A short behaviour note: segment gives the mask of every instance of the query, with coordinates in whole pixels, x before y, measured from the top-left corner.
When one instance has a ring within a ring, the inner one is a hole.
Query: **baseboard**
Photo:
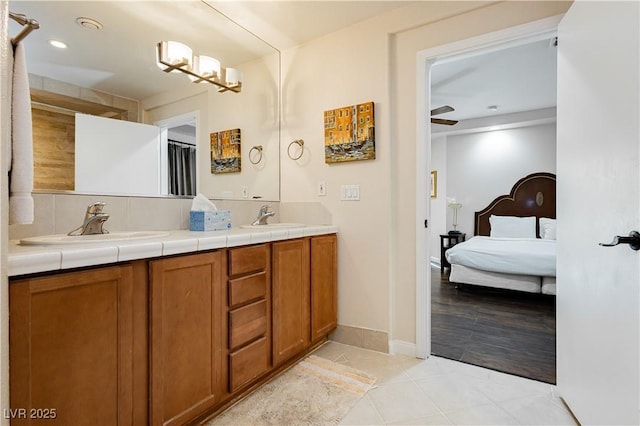
[[[336,342],[371,350],[387,353],[389,352],[389,348],[388,333],[383,331],[374,330],[358,327],[348,326],[339,324],[336,329],[329,335],[329,339]]]
[[[351,326],[340,325],[329,335],[329,339],[336,342],[371,350],[393,354],[404,355],[414,357],[416,356],[416,347],[415,343],[398,340],[388,340],[388,333],[386,332]]]
[[[439,258],[431,257],[430,260],[430,264],[432,267],[439,268],[441,267],[441,261]]]
[[[389,354],[405,355],[415,357],[416,353],[416,347],[415,343],[397,340],[393,340],[389,342]]]

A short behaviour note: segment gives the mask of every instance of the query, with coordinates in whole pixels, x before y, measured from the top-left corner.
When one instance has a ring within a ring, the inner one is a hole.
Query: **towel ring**
[[[263,147],[262,145],[258,145],[252,147],[249,152],[249,160],[252,164],[256,165],[261,162],[263,154]],[[254,161],[251,156],[254,150],[258,152],[257,159]]]
[[[289,157],[293,160],[297,160],[301,158],[304,152],[304,142],[302,139],[298,139],[293,141],[289,144],[287,152]],[[300,154],[296,156],[295,157],[291,155],[291,148],[293,144],[299,145],[297,146],[302,149],[300,149]]]

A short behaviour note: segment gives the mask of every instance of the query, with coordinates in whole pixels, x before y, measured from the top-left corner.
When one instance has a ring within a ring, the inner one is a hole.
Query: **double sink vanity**
[[[12,424],[28,424],[47,419],[47,424],[138,425],[173,425],[204,422],[322,344],[337,324],[337,228],[332,226],[305,226],[297,224],[272,224],[219,231],[122,232],[100,236],[59,236],[34,238],[10,242],[8,265],[10,281],[10,381]]]

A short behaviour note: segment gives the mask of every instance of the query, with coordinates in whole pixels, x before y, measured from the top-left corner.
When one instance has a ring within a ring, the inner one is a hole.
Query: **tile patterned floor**
[[[329,341],[313,354],[362,370],[377,377],[376,387],[368,392],[352,409],[342,421],[341,425],[578,425],[557,395],[555,386],[433,356],[425,361],[406,356],[385,354]]]

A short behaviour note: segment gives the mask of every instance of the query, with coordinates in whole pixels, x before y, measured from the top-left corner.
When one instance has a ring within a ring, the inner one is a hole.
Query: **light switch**
[[[242,197],[244,198],[248,198],[248,187],[245,185],[243,185],[242,188]]]
[[[326,196],[326,182],[324,181],[320,181],[318,182],[318,186],[317,195],[320,196]]]
[[[341,185],[341,200],[346,201],[360,201],[360,191],[359,185]]]

